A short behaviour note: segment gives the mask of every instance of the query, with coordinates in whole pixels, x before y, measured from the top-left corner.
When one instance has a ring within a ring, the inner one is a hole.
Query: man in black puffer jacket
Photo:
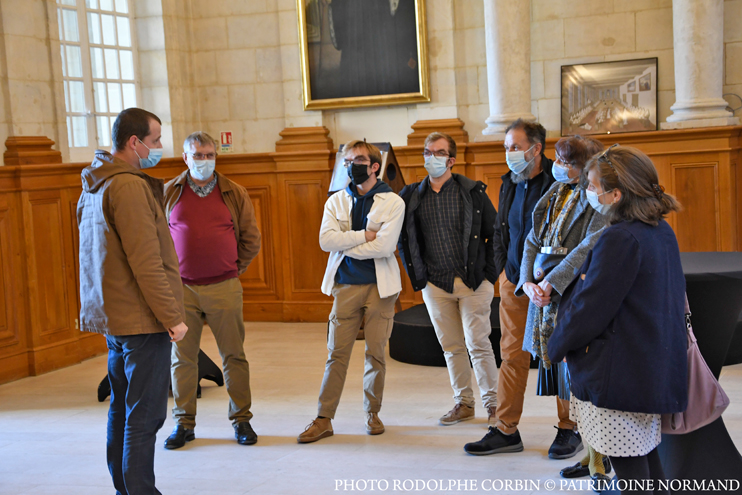
[[[426,138],[424,149],[425,167],[429,174],[423,181],[406,186],[400,194],[406,205],[405,220],[399,243],[399,250],[415,291],[422,290],[425,303],[445,357],[456,404],[452,410],[439,419],[443,426],[474,418],[474,397],[471,385],[470,355],[476,379],[490,423],[494,425],[497,396],[497,368],[489,336],[491,331],[490,310],[498,272],[494,261],[493,240],[495,222],[497,213],[485,191],[484,183],[450,172],[456,157],[456,143],[449,135],[434,132]]]

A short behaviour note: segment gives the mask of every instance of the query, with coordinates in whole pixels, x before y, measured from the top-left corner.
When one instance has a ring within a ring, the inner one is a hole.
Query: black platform
[[[201,391],[200,380],[203,379],[211,380],[220,387],[224,385],[224,380],[222,372],[216,364],[201,350],[199,350],[198,363],[198,379],[197,398],[201,398]],[[97,392],[99,402],[103,402],[106,398],[110,396],[110,382],[107,374],[99,384]]]
[[[446,364],[442,349],[438,341],[425,304],[421,304],[395,314],[393,331],[389,341],[390,356],[398,361],[410,364],[445,367]],[[492,302],[490,320],[492,330],[490,337],[498,368],[501,366],[500,343],[501,334],[499,318],[499,298],[495,297]],[[537,361],[532,358],[530,368],[538,368]]]

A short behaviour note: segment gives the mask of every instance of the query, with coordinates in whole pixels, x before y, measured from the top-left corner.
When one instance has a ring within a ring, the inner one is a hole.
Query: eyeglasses
[[[556,153],[555,157],[557,162],[559,162],[570,167],[574,167],[575,166],[575,162],[568,162],[557,153]]]
[[[450,157],[450,155],[447,151],[443,150],[439,150],[434,152],[427,149],[426,148],[423,152],[423,156],[427,158],[428,157],[434,156],[439,157]]]
[[[351,166],[355,163],[360,165],[364,165],[368,166],[370,163],[370,161],[371,160],[365,157],[361,156],[353,159],[344,159],[343,164],[345,168],[347,168]],[[369,162],[369,163],[362,163],[364,162]]]
[[[214,160],[216,157],[218,155],[214,152],[205,154],[199,153],[191,153],[191,156],[196,160],[201,160],[205,159],[210,160]]]
[[[598,156],[597,160],[600,162],[603,162],[609,165],[612,170],[618,175],[616,170],[612,163],[608,157],[607,155],[610,150],[620,145],[618,144],[620,143],[615,143],[609,147],[602,153]]]

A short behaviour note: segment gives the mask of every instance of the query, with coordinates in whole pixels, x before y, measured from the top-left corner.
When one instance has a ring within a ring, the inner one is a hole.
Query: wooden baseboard
[[[101,334],[89,333],[86,332],[81,335],[78,341],[78,353],[80,360],[88,359],[105,353],[108,351],[105,336]]]
[[[287,301],[278,301],[276,302],[245,302],[243,312],[245,321],[297,322],[326,322],[331,311],[332,307],[332,301],[325,302]]]
[[[29,367],[29,355],[26,351],[16,354],[0,358],[0,384],[2,384],[17,380],[29,376],[30,372]]]

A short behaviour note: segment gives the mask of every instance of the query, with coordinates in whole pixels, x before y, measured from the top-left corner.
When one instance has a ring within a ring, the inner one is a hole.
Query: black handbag
[[[562,247],[555,248],[553,247],[542,247],[540,252],[536,256],[533,267],[533,273],[534,283],[540,283],[551,270],[564,260],[568,253],[568,248]]]

